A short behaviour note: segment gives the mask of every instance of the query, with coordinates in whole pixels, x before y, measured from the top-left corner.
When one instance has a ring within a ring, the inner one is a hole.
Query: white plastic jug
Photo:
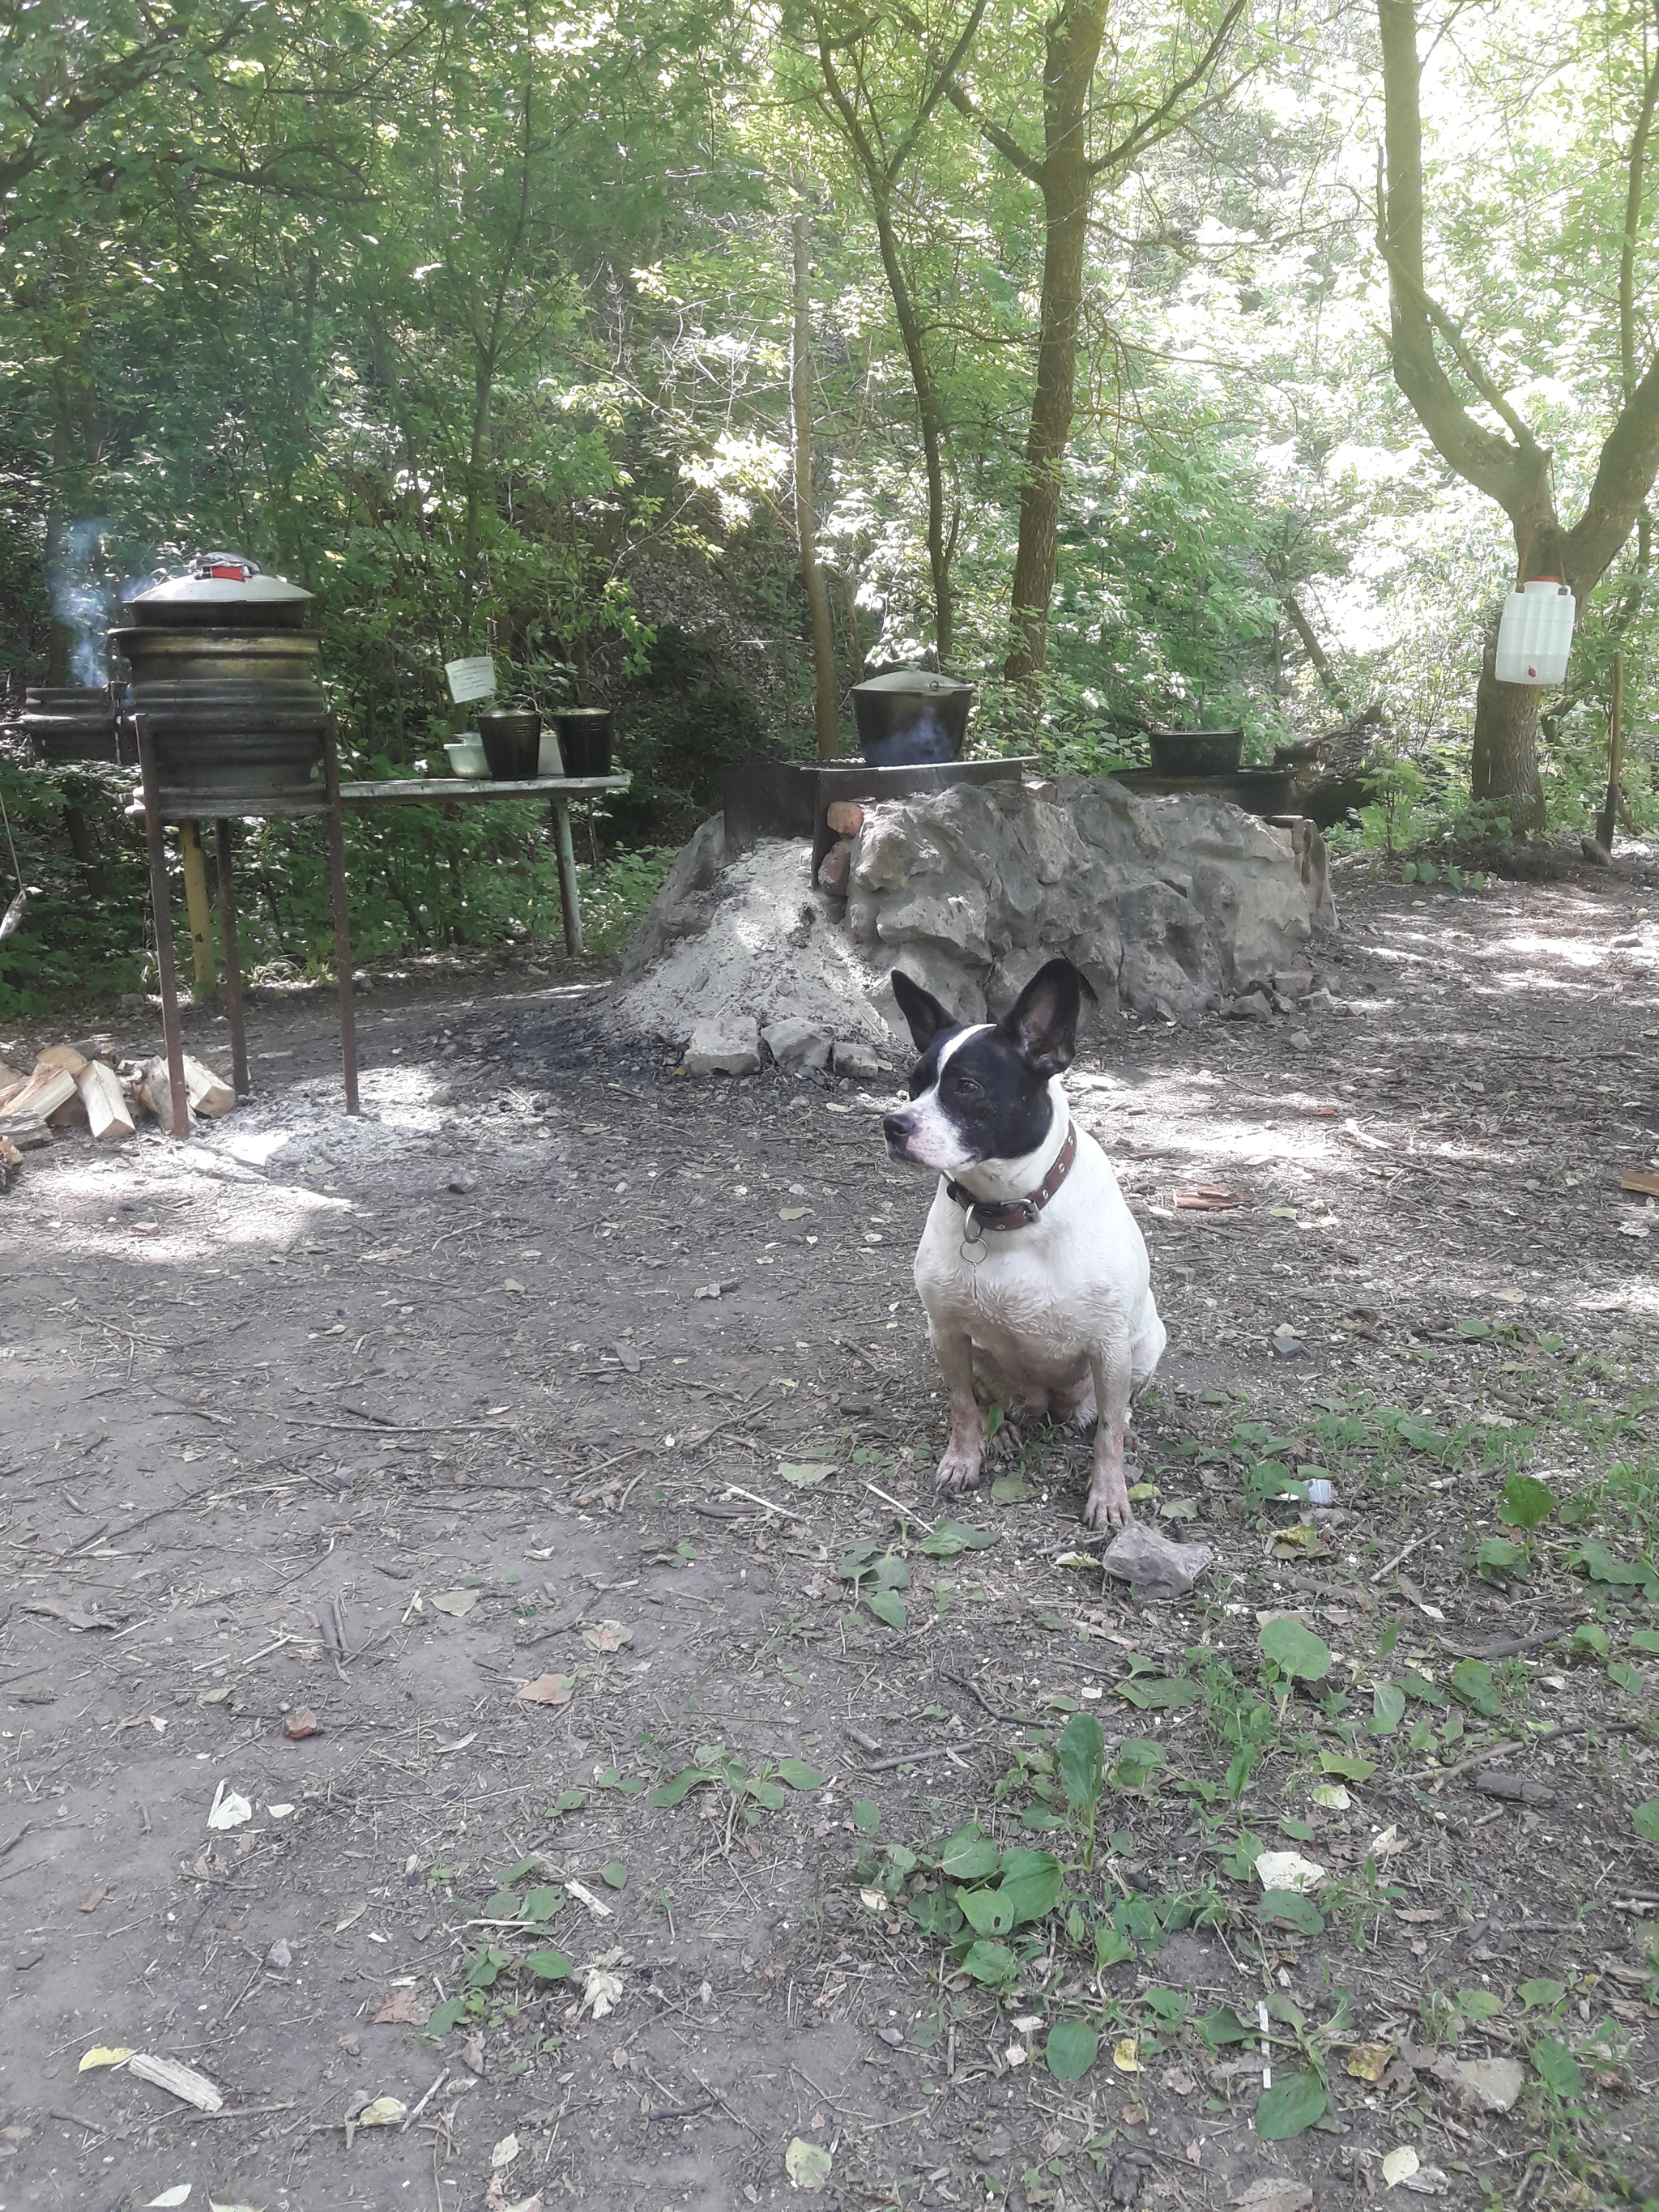
[[[1575,597],[1558,578],[1533,578],[1508,594],[1502,617],[1496,649],[1495,675],[1500,682],[1537,686],[1558,684],[1566,677],[1576,616]]]

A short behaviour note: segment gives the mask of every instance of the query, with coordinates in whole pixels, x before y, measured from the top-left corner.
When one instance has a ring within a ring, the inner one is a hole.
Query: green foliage
[[[1329,1671],[1333,1656],[1322,1639],[1298,1622],[1282,1616],[1264,1622],[1259,1633],[1260,1647],[1270,1668],[1285,1678],[1310,1681],[1321,1679]]]

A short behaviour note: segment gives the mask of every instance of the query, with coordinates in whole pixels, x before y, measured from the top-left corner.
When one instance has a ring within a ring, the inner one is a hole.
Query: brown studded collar
[[[966,1234],[969,1241],[977,1241],[985,1230],[1005,1232],[1033,1224],[1065,1182],[1075,1162],[1078,1146],[1076,1123],[1070,1127],[1063,1146],[1041,1185],[1021,1198],[1002,1204],[991,1204],[977,1198],[954,1180],[946,1182],[947,1194],[967,1214]]]

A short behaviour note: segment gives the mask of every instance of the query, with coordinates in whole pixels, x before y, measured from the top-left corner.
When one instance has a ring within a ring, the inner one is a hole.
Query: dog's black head
[[[1073,1060],[1084,980],[1069,961],[1057,957],[1037,972],[1001,1022],[965,1027],[954,1024],[943,1005],[900,970],[892,971],[895,994],[921,1055],[908,1079],[911,1103],[884,1118],[884,1127],[890,1158],[948,1174],[959,1173],[980,1162],[1020,1158],[1036,1150],[1051,1128],[1054,1109],[1048,1086]]]

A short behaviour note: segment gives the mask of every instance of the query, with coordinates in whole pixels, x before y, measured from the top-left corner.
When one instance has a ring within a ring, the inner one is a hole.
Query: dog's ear
[[[1080,1009],[1083,979],[1070,960],[1057,958],[1047,963],[1030,981],[1016,1003],[999,1025],[1036,1073],[1048,1078],[1064,1071],[1074,1059],[1076,1031]]]
[[[901,969],[891,971],[891,981],[896,1002],[908,1024],[918,1052],[925,1052],[940,1032],[959,1026],[938,1000],[907,975]]]

